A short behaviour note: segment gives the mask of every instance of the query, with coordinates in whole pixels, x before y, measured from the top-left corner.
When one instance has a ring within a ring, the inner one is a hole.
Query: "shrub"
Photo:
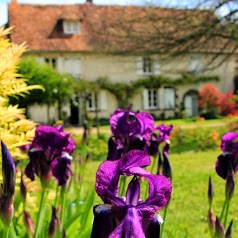
[[[206,84],[201,90],[199,93],[199,105],[202,110],[202,114],[201,115],[207,119],[211,119],[216,118],[220,115],[222,116],[226,116],[230,114],[236,114],[237,112],[235,99],[235,95],[233,95],[231,91],[229,91],[225,94],[223,94],[219,91],[212,85],[210,84]]]

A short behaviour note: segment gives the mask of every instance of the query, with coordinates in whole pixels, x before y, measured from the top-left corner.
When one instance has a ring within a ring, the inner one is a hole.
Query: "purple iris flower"
[[[63,152],[61,156],[56,159],[52,162],[52,173],[54,177],[55,177],[57,181],[59,186],[64,185],[66,184],[70,176],[73,176],[73,174],[71,170],[71,162],[73,158],[66,152]]]
[[[238,133],[236,132],[226,132],[222,137],[221,146],[220,146],[223,153],[218,158],[216,162],[216,171],[218,175],[224,179],[226,179],[229,171],[229,169],[233,170],[234,174],[237,170],[238,172]]]
[[[33,181],[35,178],[35,174],[40,178],[42,185],[47,186],[52,176],[56,178],[60,186],[61,185],[65,184],[68,178],[72,173],[70,169],[70,165],[71,155],[75,148],[75,144],[74,139],[70,138],[70,134],[63,131],[63,126],[59,126],[55,127],[45,125],[41,125],[36,128],[35,136],[30,146],[28,153],[29,153],[30,161],[27,165],[25,169],[25,174]]]
[[[172,132],[173,126],[174,125],[165,126],[167,125],[161,124],[159,126],[155,127],[155,130],[159,130],[160,133],[159,134],[160,141],[167,141],[169,138]]]
[[[222,141],[221,140],[221,145],[220,147],[223,152],[229,152],[234,154],[238,153],[238,133],[236,132],[228,132],[224,134],[221,139]]]
[[[159,150],[159,145],[163,142],[167,143],[168,144],[170,143],[169,138],[172,132],[173,126],[171,125],[167,126],[163,124],[158,125],[160,126],[155,127],[155,128],[152,134],[151,134],[147,148],[147,152],[151,155],[154,156],[158,154]]]
[[[13,217],[14,211],[13,203],[15,190],[16,176],[16,170],[14,161],[9,151],[8,150],[6,145],[1,140],[2,160],[2,169],[3,183],[1,187],[0,204],[0,214],[3,222],[5,226],[9,226]]]
[[[109,154],[113,149],[116,153],[115,147],[117,150],[118,148],[123,149],[123,153],[127,152],[134,149],[139,149],[144,150],[145,145],[154,129],[154,119],[149,113],[145,112],[141,112],[135,113],[131,111],[132,105],[125,110],[118,109],[111,115],[110,120],[110,124],[111,130],[113,137],[117,139],[113,141],[117,143],[116,145],[112,143],[108,146],[112,146],[112,148],[109,147]],[[115,160],[115,155],[112,159],[109,155],[108,157],[109,160]],[[121,149],[119,153],[122,153]],[[118,155],[117,158],[121,158]]]
[[[106,161],[101,164],[97,172],[96,179],[96,191],[103,201],[104,201],[105,205],[97,205],[94,209],[95,218],[91,237],[117,238],[121,237],[130,238],[152,238],[157,237],[153,230],[155,228],[158,238],[160,225],[156,212],[164,207],[170,199],[172,188],[170,180],[164,176],[154,175],[142,168],[150,163],[150,157],[146,152],[139,150],[132,150],[125,154],[120,160],[112,161]],[[134,176],[129,184],[125,197],[118,197],[118,184],[120,175],[129,176]],[[149,193],[148,198],[144,201],[140,199],[140,188],[139,177],[147,180],[149,185]]]

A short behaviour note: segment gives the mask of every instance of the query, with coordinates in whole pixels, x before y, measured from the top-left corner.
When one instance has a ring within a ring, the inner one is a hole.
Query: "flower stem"
[[[164,228],[166,218],[167,212],[167,210],[169,203],[165,206],[164,210],[164,214],[163,219],[164,221],[161,225],[160,238],[162,238],[162,236]]]
[[[228,201],[227,204],[225,213],[224,224],[224,229],[226,226],[227,220],[229,213],[230,201]]]
[[[227,204],[227,200],[225,200],[223,206],[219,219],[220,219],[221,222],[224,214],[224,212],[225,211]]]
[[[57,184],[56,193],[54,205],[55,209],[57,206],[58,196],[59,186]]]
[[[3,238],[8,238],[9,236],[10,226],[4,226],[4,231]]]
[[[151,171],[150,171],[152,174],[156,163],[156,156],[153,157],[153,162],[151,167]]]
[[[60,221],[61,221],[62,228],[64,228],[64,224],[65,212],[65,206],[67,193],[66,190],[61,193],[63,193],[62,200],[62,206],[61,217]],[[63,187],[62,188],[63,190]]]
[[[126,178],[125,176],[122,176],[120,180],[119,191],[119,195],[122,196],[123,196],[125,192]]]
[[[38,234],[41,229],[42,223],[43,221],[44,209],[46,194],[46,187],[43,187],[41,195],[40,205],[37,219],[36,227],[35,231],[34,238],[37,238],[39,234]]]

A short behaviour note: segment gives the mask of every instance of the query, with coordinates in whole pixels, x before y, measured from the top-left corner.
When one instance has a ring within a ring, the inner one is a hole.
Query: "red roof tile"
[[[155,33],[163,28],[166,32],[167,36],[171,34],[176,26],[174,24],[174,19],[180,21],[179,17],[181,12],[186,10],[159,8],[147,8],[131,6],[130,7],[120,6],[101,6],[89,3],[78,5],[35,5],[19,4],[13,2],[9,4],[9,25],[16,26],[11,35],[11,41],[19,44],[26,41],[30,51],[80,51],[105,50],[128,51],[132,49],[135,50],[135,46],[133,41],[128,36],[132,27],[142,34],[136,39]],[[63,33],[63,20],[79,20],[81,23],[81,33],[77,34],[67,35]],[[213,17],[211,13],[207,11],[194,10],[191,19],[195,19],[195,23],[205,17]],[[151,49],[150,42],[147,46],[142,40],[141,48],[139,42],[136,42],[138,49]],[[158,45],[167,41],[167,39],[157,38],[154,45]],[[210,44],[205,42],[198,51],[206,51]],[[173,24],[164,21],[164,16],[168,16],[173,20]],[[160,16],[161,21],[153,22],[152,15]],[[211,51],[217,51],[213,46],[218,47],[219,44],[215,44],[212,40]],[[148,22],[145,22],[143,17],[147,14]],[[179,31],[175,34],[186,34],[186,32]],[[107,34],[100,34],[98,33],[107,31]],[[148,16],[148,10],[150,12],[151,20]]]

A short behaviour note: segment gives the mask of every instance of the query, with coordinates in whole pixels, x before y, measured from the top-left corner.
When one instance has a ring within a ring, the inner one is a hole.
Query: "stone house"
[[[21,4],[14,0],[8,5],[8,26],[14,26],[10,40],[14,43],[20,44],[25,41],[29,50],[24,54],[36,57],[40,62],[50,64],[60,72],[65,73],[69,73],[78,80],[85,79],[92,82],[101,77],[106,77],[111,83],[124,83],[129,84],[143,78],[150,76],[165,76],[175,80],[181,76],[182,72],[192,72],[199,75],[216,52],[208,51],[205,53],[201,51],[183,55],[183,57],[166,60],[162,59],[159,53],[150,54],[139,51],[132,51],[128,53],[121,54],[117,54],[98,47],[96,36],[89,26],[89,22],[93,19],[95,24],[101,23],[113,19],[118,15],[120,11],[135,11],[140,10],[144,7],[106,6],[95,5],[90,1],[84,4],[66,5],[39,5]],[[179,85],[175,87],[168,85],[162,85],[156,88],[148,87],[143,87],[133,96],[131,101],[134,111],[147,111],[159,117],[163,114],[165,118],[175,117],[182,108],[186,110],[186,115],[190,117],[198,115],[199,111],[198,104],[198,92],[205,83],[204,81],[196,84]],[[204,72],[205,75],[215,75],[219,77],[221,81],[213,82],[206,82],[214,84],[221,92],[225,93],[229,90],[233,90],[233,79],[235,72],[236,61],[235,56],[229,58],[219,66],[208,72]],[[102,118],[109,118],[110,114],[118,107],[118,99],[110,92],[104,89],[100,89],[98,95],[98,116]],[[29,111],[31,119],[44,123],[46,122],[46,107],[35,105]],[[77,124],[80,119],[80,106],[68,104],[64,106],[64,110],[69,117],[78,117],[75,122]],[[87,103],[87,109],[91,117],[95,116],[96,107],[95,102],[95,93],[90,93]],[[51,112],[52,119],[57,120],[57,115],[56,108],[52,107]],[[119,42],[119,48],[124,46],[121,40]],[[156,11],[164,11],[157,7]],[[105,18],[107,12],[107,20]]]

